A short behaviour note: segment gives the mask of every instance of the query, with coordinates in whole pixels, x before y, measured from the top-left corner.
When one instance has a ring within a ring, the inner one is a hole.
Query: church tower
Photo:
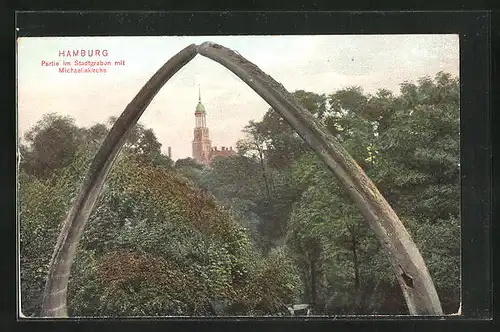
[[[209,165],[211,160],[211,142],[209,136],[209,130],[206,124],[206,112],[204,107],[201,101],[201,91],[199,87],[199,99],[198,103],[196,107],[195,115],[195,119],[194,138],[192,144],[192,151],[193,159],[200,163],[205,165]]]

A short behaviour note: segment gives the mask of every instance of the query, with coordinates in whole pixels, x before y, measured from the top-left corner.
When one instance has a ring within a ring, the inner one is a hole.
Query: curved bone
[[[432,280],[421,254],[407,231],[391,207],[362,169],[336,139],[326,131],[323,125],[301,106],[295,99],[284,87],[239,54],[220,45],[209,42],[205,42],[198,47],[198,53],[220,63],[239,77],[255,91],[288,122],[320,157],[334,174],[360,210],[381,243],[390,261],[404,295],[410,314],[415,315],[442,315],[442,308]]]
[[[253,89],[279,113],[321,157],[360,209],[383,246],[403,291],[411,315],[442,315],[442,309],[434,285],[419,251],[404,227],[392,209],[368,177],[336,139],[328,133],[316,119],[296,102],[292,95],[281,85],[254,65],[238,54],[220,45],[208,42],[198,46],[190,45],[172,58],[151,78],[127,107],[115,124],[103,143],[92,164],[85,180],[64,224],[53,254],[44,296],[42,315],[50,317],[67,317],[66,296],[67,283],[76,247],[109,170],[126,137],[153,98],[166,81],[198,53],[220,63],[238,76]]]
[[[100,192],[107,175],[114,162],[115,158],[125,142],[127,135],[134,126],[146,108],[161,88],[175,73],[196,56],[196,47],[193,43],[175,55],[160,68],[143,87],[117,120],[106,137],[95,157],[84,181],[63,225],[62,229],[56,244],[49,268],[49,272],[45,288],[42,309],[42,317],[67,317],[66,293],[69,276],[76,249],[86,224]]]

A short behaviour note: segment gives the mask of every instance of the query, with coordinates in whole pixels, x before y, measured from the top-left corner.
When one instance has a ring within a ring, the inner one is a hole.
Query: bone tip
[[[210,41],[206,41],[202,43],[197,45],[197,48],[198,50],[202,48],[209,47],[211,43]]]
[[[219,48],[222,46],[214,42],[208,41],[206,41],[197,46],[197,50],[198,50],[211,47],[215,48]]]

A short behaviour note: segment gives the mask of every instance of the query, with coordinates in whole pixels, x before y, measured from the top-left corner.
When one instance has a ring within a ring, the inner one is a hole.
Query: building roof
[[[196,112],[194,113],[201,113],[205,114],[206,112],[204,107],[202,103],[200,102],[202,101],[199,101],[196,107]]]
[[[198,103],[196,107],[196,111],[195,114],[204,114],[206,113],[205,108],[201,101],[201,91],[199,87],[199,99]]]

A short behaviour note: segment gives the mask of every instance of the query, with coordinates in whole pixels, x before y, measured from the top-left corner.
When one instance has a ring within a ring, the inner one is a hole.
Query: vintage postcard
[[[460,92],[458,35],[310,35],[106,37],[22,37],[17,40],[18,156],[19,307],[21,317],[152,317],[402,315],[457,315],[461,314],[460,219]]]

